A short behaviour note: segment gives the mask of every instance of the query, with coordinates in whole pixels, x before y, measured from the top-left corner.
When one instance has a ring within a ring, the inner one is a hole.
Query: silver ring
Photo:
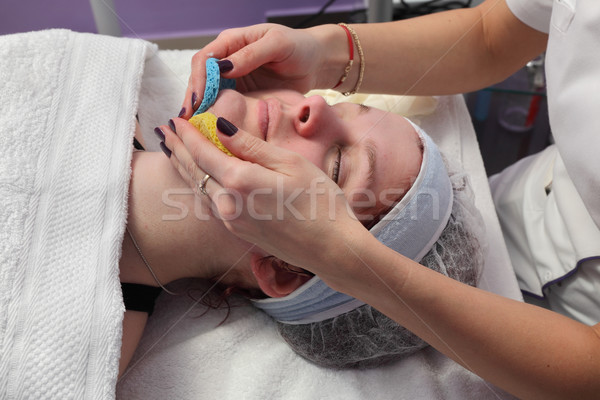
[[[206,174],[203,178],[198,186],[199,192],[204,195],[207,195],[208,197],[208,193],[206,190],[206,184],[211,177],[209,174]]]

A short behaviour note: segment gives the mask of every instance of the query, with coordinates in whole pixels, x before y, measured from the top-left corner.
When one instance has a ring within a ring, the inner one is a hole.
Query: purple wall
[[[91,32],[95,32],[96,30],[90,4],[87,0],[52,0],[48,1],[40,0],[0,0],[0,34],[4,34],[54,28],[68,28],[76,31]]]
[[[152,39],[216,34],[226,28],[265,22],[268,15],[281,15],[313,13],[319,10],[326,0],[219,0],[215,1],[201,0],[164,0],[160,1],[138,0],[113,0],[121,21],[122,31],[124,36]],[[97,32],[89,2],[85,0],[0,0],[0,34],[4,34],[52,28],[65,28],[85,32]],[[338,0],[328,10],[333,11],[346,11],[364,8],[364,0]]]

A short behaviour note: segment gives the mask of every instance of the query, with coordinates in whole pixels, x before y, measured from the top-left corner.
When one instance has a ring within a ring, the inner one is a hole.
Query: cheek
[[[322,170],[326,172],[325,163],[325,152],[322,147],[314,143],[310,143],[303,141],[291,139],[280,142],[275,141],[270,143],[274,144],[278,147],[286,149],[294,152],[301,155]]]
[[[216,116],[225,118],[238,127],[243,128],[247,112],[247,106],[245,98],[240,93],[230,90],[225,90],[220,92],[215,103],[207,110]]]
[[[364,224],[373,220],[378,214],[378,208],[380,207],[377,194],[374,191],[361,189],[354,189],[344,188],[344,194],[353,211],[359,220]]]

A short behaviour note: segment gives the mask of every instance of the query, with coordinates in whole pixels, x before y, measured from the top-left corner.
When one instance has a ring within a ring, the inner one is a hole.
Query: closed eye
[[[337,185],[339,178],[340,169],[341,161],[341,157],[342,153],[340,147],[337,147],[337,155],[335,160],[334,163],[332,174],[332,179]]]

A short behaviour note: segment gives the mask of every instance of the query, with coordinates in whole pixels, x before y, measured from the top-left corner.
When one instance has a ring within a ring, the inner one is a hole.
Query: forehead
[[[349,201],[355,212],[360,216],[379,216],[391,208],[410,188],[420,170],[422,158],[422,147],[421,140],[414,128],[403,116],[373,108],[366,112],[358,112],[352,124],[352,128],[356,131],[355,142],[350,150],[362,155],[356,158],[360,164],[374,166],[371,182],[367,181],[361,173],[356,174],[344,190]]]

